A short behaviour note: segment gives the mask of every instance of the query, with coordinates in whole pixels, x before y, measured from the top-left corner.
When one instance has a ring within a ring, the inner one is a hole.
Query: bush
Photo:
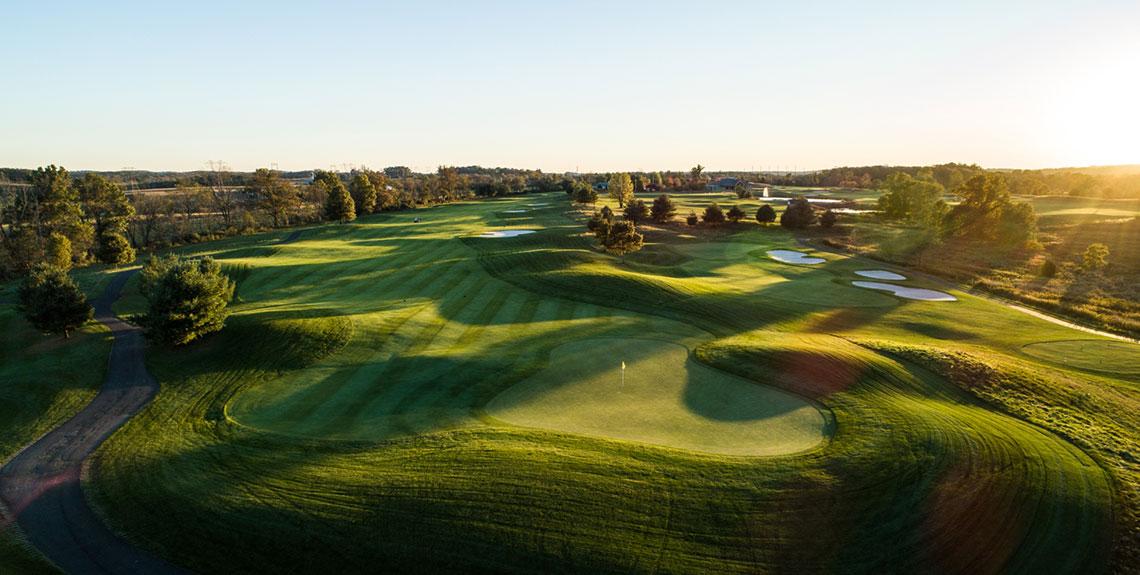
[[[735,189],[738,199],[749,199],[753,198],[753,194],[750,188],[746,186],[737,186]]]
[[[45,264],[37,264],[18,289],[19,306],[24,317],[39,331],[58,334],[62,333],[66,338],[70,337],[70,332],[80,327],[92,318],[93,311],[85,296],[64,269]]]
[[[123,234],[108,230],[103,232],[99,237],[96,256],[100,262],[112,265],[122,265],[130,263],[134,261],[136,257],[136,252]]]
[[[182,345],[204,336],[221,330],[229,313],[226,308],[233,296],[235,283],[222,273],[220,264],[208,257],[200,259],[183,259],[177,256],[170,256],[163,259],[151,258],[141,272],[140,291],[148,302],[148,308],[140,323],[146,328],[148,337],[168,345]]]
[[[651,208],[651,216],[653,220],[659,223],[664,223],[671,219],[676,213],[676,206],[666,194],[662,194],[654,199]]]
[[[1104,243],[1093,243],[1088,246],[1082,257],[1082,268],[1089,271],[1102,269],[1108,265],[1109,248]]]
[[[816,216],[808,200],[801,198],[796,198],[789,201],[787,208],[781,216],[780,220],[781,226],[793,229],[802,229],[808,227],[816,222]]]
[[[777,214],[770,204],[764,204],[758,209],[755,217],[758,222],[763,224],[775,222]]]
[[[636,199],[627,203],[624,214],[626,219],[636,224],[645,220],[649,214],[649,209],[643,200]]]
[[[1057,272],[1057,267],[1054,261],[1047,259],[1042,265],[1040,271],[1040,275],[1047,278],[1051,278],[1055,276]]]
[[[72,245],[70,240],[64,235],[54,231],[47,239],[47,244],[45,252],[46,263],[55,268],[66,271],[72,268]]]
[[[598,196],[597,191],[587,184],[583,182],[576,182],[575,185],[576,189],[573,196],[575,202],[583,204],[592,204],[596,203]]]
[[[733,205],[727,213],[727,219],[733,223],[737,223],[746,217],[745,213],[739,206]]]
[[[635,224],[631,221],[620,221],[614,223],[608,227],[606,238],[603,240],[603,244],[608,251],[619,253],[627,253],[639,250],[642,247],[644,238],[641,234],[636,231]]]
[[[714,202],[705,208],[702,220],[706,223],[713,224],[723,223],[726,218],[724,213],[717,203]]]
[[[831,210],[828,208],[820,219],[820,223],[821,227],[825,228],[829,228],[833,227],[837,220],[837,215]]]
[[[612,210],[607,206],[603,206],[600,212],[601,219],[608,223],[612,223],[614,220],[614,215]]]
[[[699,221],[697,214],[695,212],[691,212],[687,217],[686,215],[686,221],[688,225],[693,226],[698,225]]]

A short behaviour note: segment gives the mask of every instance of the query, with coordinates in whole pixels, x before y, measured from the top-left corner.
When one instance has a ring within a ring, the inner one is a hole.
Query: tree
[[[644,194],[646,190],[646,187],[644,179],[642,175],[638,173],[638,175],[633,176],[633,192],[635,196],[639,194]]]
[[[705,167],[699,164],[691,168],[690,172],[692,180],[701,180],[702,176]]]
[[[644,237],[636,231],[635,224],[631,221],[618,221],[611,223],[602,222],[594,232],[606,250],[614,253],[623,254],[639,250],[643,246]]]
[[[592,204],[596,203],[598,196],[597,192],[592,186],[585,182],[579,181],[574,181],[572,185],[573,189],[573,198],[575,202],[583,204]]]
[[[776,213],[773,207],[767,203],[759,207],[755,217],[758,222],[762,224],[773,223],[776,219]]]
[[[737,195],[738,199],[749,199],[753,197],[753,194],[751,190],[751,184],[743,179],[737,179],[733,189]]]
[[[664,181],[660,172],[654,172],[652,182],[653,185],[659,190],[664,188]]]
[[[47,263],[53,267],[66,271],[71,269],[72,265],[72,246],[70,241],[64,234],[57,232],[52,232],[48,238],[45,251],[45,258]]]
[[[962,201],[947,213],[944,219],[946,235],[986,243],[995,243],[1012,247],[1023,245],[1034,237],[1036,230],[1036,215],[1031,205],[1024,203],[1013,203],[1006,178],[999,174],[983,173],[970,178],[957,191]]]
[[[808,200],[803,198],[795,198],[790,200],[787,207],[781,216],[780,221],[781,226],[793,229],[803,229],[815,223],[816,219],[815,213]]]
[[[664,223],[670,220],[676,214],[676,207],[667,194],[662,194],[653,200],[651,208],[651,216],[654,221],[660,223]],[[658,179],[661,174],[657,174]]]
[[[126,263],[134,260],[134,251],[126,237],[131,216],[135,215],[135,210],[120,185],[94,173],[89,173],[79,180],[77,185],[84,212],[94,223],[95,243],[95,255],[97,260],[103,263],[115,265]]]
[[[628,173],[613,174],[608,182],[608,190],[610,197],[618,201],[620,209],[633,198],[633,185],[630,177]]]
[[[73,185],[71,177],[66,169],[52,165],[45,168],[38,168],[31,174],[32,188],[38,201],[39,215],[39,234],[45,238],[55,231],[63,235],[84,254],[93,237],[93,230],[90,224],[84,221],[79,194]]]
[[[246,190],[257,199],[257,205],[270,216],[274,227],[289,224],[289,215],[300,207],[301,199],[298,191],[293,184],[282,179],[278,172],[262,168],[256,170]]]
[[[1089,271],[1102,269],[1108,265],[1109,247],[1102,243],[1092,243],[1086,249],[1082,257],[1082,268]]]
[[[878,200],[879,208],[888,219],[906,220],[916,224],[937,225],[945,214],[946,207],[941,198],[945,190],[938,182],[915,179],[903,172],[894,172],[888,176],[884,183],[885,192]]]
[[[352,221],[356,218],[355,205],[352,198],[347,189],[336,174],[319,170],[314,179],[314,185],[321,187],[326,194],[325,207],[325,216],[327,220],[346,222]]]
[[[607,222],[612,223],[614,220],[614,215],[612,210],[607,206],[603,206],[600,212],[601,218]]]
[[[729,210],[726,215],[728,220],[733,223],[737,223],[746,217],[745,213],[738,205],[733,205]]]
[[[820,219],[820,223],[821,227],[825,228],[829,228],[833,227],[837,220],[837,216],[831,209],[827,209],[824,213]]]
[[[1057,267],[1054,261],[1050,259],[1046,259],[1041,267],[1040,274],[1042,277],[1051,278],[1055,276],[1057,272]]]
[[[377,192],[367,174],[358,171],[355,172],[349,185],[349,191],[354,203],[355,213],[361,215],[372,213],[376,210],[377,200]]]
[[[98,240],[97,245],[96,258],[103,263],[113,265],[122,265],[130,263],[134,261],[136,257],[136,252],[127,239],[123,234],[105,230]]]
[[[64,270],[45,264],[37,264],[20,285],[18,294],[20,310],[26,319],[37,329],[44,332],[62,334],[69,339],[70,333],[90,320],[93,314],[93,309],[87,302],[86,297]]]
[[[714,202],[705,208],[702,219],[705,223],[712,224],[716,224],[723,223],[726,218],[724,213],[717,203]]]
[[[625,209],[625,219],[635,223],[643,222],[648,217],[649,209],[643,200],[637,199],[628,203]]]
[[[182,345],[221,330],[229,314],[227,306],[233,296],[235,285],[221,270],[220,264],[208,257],[200,259],[183,259],[177,256],[170,256],[163,259],[151,258],[141,272],[140,290],[148,302],[147,310],[140,322],[146,329],[148,337],[169,345]]]
[[[686,221],[687,225],[691,226],[695,226],[699,224],[699,219],[696,213],[691,211],[689,215],[686,216]]]

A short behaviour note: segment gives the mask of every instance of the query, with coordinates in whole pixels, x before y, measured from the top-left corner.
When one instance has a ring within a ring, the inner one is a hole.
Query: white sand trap
[[[888,291],[899,297],[907,299],[927,301],[957,301],[957,298],[949,294],[934,290],[915,288],[876,282],[854,281],[851,283],[858,287]]]
[[[503,213],[525,213],[529,211],[530,210],[522,209],[512,209],[510,210],[504,210]]]
[[[908,279],[905,276],[892,272],[884,270],[861,270],[853,272],[857,275],[873,279],[895,281],[900,281]]]
[[[801,252],[792,250],[771,250],[766,253],[770,258],[783,263],[813,265],[823,263],[827,260],[822,258],[809,256]]]
[[[536,203],[532,204],[528,204],[529,207],[546,207],[550,205],[549,203]]]
[[[835,204],[844,202],[845,200],[840,199],[822,198],[807,198],[807,202],[814,204]],[[795,198],[783,197],[763,197],[758,199],[763,202],[767,202],[786,203]]]
[[[501,230],[497,231],[489,231],[481,233],[478,237],[483,238],[509,238],[534,233],[536,230]]]

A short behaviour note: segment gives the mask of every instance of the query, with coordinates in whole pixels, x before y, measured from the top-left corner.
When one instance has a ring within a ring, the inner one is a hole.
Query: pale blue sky
[[[199,169],[216,159],[242,170],[276,163],[284,170],[347,164],[433,169],[439,164],[532,167],[553,171],[685,169],[699,161],[711,169],[823,168],[837,165],[975,162],[995,168],[1140,163],[1140,1],[940,2],[410,2],[403,4],[332,2],[39,2],[6,0],[0,41],[0,165],[30,167],[54,162],[75,169]]]

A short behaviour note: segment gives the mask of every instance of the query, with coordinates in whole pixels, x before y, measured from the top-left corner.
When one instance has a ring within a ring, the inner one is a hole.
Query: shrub
[[[47,244],[45,252],[46,262],[52,267],[65,271],[69,270],[72,265],[72,245],[70,240],[64,235],[58,232],[53,232],[47,239]]]
[[[1082,268],[1089,271],[1102,269],[1108,265],[1109,248],[1104,243],[1092,243],[1086,249],[1082,257]]]
[[[666,194],[662,194],[653,200],[651,208],[651,216],[653,220],[659,223],[663,223],[668,221],[676,214],[676,206]]]
[[[787,208],[781,216],[780,221],[782,226],[793,229],[802,229],[808,227],[816,222],[816,216],[808,200],[801,198],[796,198],[789,201]]]
[[[724,213],[717,203],[714,202],[705,208],[702,220],[706,223],[715,224],[723,223],[726,218]]]
[[[596,203],[598,196],[597,192],[594,188],[583,182],[577,182],[574,184],[576,188],[574,192],[574,201],[583,204],[592,204]]]
[[[45,264],[37,264],[23,281],[18,290],[19,306],[24,317],[38,330],[50,333],[62,333],[67,339],[71,332],[91,319],[93,312],[84,295],[64,269]]]
[[[688,225],[693,226],[698,225],[699,221],[697,214],[695,212],[691,212],[687,217],[686,215],[686,221]]]
[[[102,233],[98,240],[96,256],[100,262],[112,265],[121,265],[130,263],[134,261],[136,257],[136,252],[123,234],[108,230]]]
[[[624,214],[626,219],[636,224],[643,221],[648,217],[649,209],[643,200],[636,199],[627,203]]]
[[[753,198],[753,194],[750,188],[746,186],[737,186],[735,189],[738,199],[749,199]]]
[[[727,219],[733,223],[737,223],[746,217],[745,213],[738,205],[733,205],[727,213]]]
[[[612,210],[607,206],[603,206],[600,212],[600,215],[603,220],[611,224],[614,220],[614,215]]]
[[[829,228],[833,227],[837,220],[837,216],[832,210],[827,209],[820,219],[820,223],[821,227],[825,228]]]
[[[1055,276],[1057,272],[1057,267],[1054,261],[1050,259],[1046,259],[1042,265],[1040,271],[1040,275],[1047,278],[1051,278]]]
[[[152,257],[143,269],[141,276],[140,290],[148,302],[147,313],[140,319],[149,337],[157,341],[171,345],[182,345],[204,336],[221,330],[229,313],[226,308],[233,296],[235,285],[221,270],[220,264],[208,257],[200,259],[182,259],[176,255],[161,259]]]
[[[627,253],[639,250],[643,244],[643,236],[636,231],[635,224],[631,221],[618,221],[609,226],[608,233],[603,244],[608,251],[619,253]]]
[[[764,204],[758,209],[755,217],[758,222],[763,224],[775,222],[777,214],[770,204]]]

